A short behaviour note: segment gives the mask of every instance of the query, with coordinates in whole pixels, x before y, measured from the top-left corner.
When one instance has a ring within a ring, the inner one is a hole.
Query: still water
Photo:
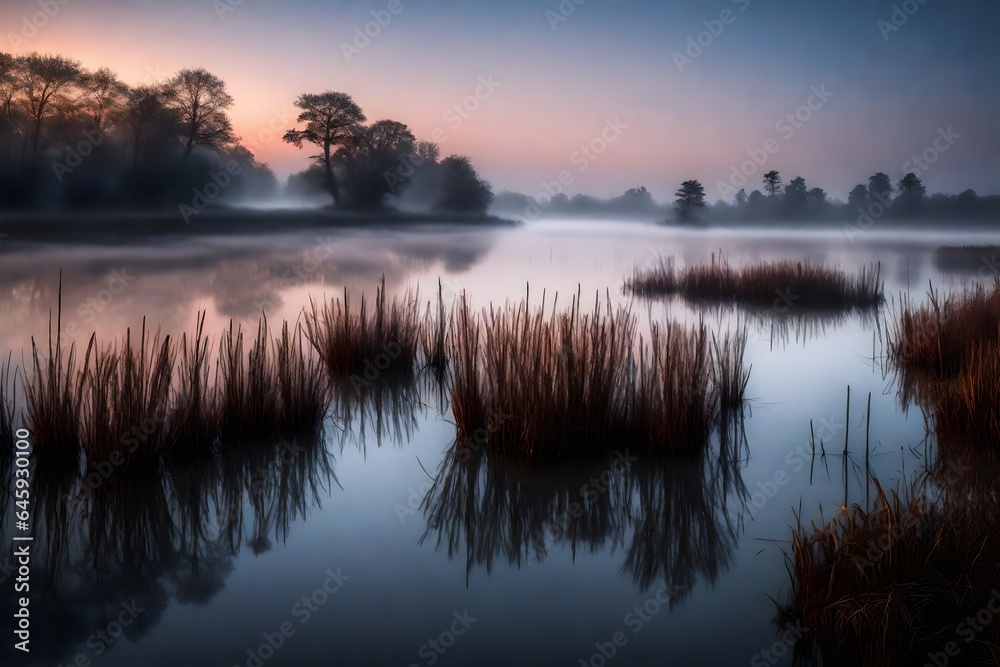
[[[917,478],[932,451],[920,409],[900,403],[892,374],[882,368],[880,331],[902,293],[922,301],[929,284],[946,291],[992,275],[990,261],[941,261],[938,246],[997,243],[996,235],[869,232],[852,239],[842,231],[694,231],[625,223],[551,222],[510,229],[339,230],[231,237],[180,238],[107,245],[26,244],[7,238],[0,247],[0,351],[28,360],[32,340],[45,341],[62,274],[62,330],[83,346],[93,331],[109,343],[145,322],[175,336],[192,329],[200,310],[215,341],[230,321],[254,329],[262,309],[271,322],[295,321],[312,301],[364,292],[372,296],[383,274],[390,294],[435,299],[439,278],[446,301],[465,293],[475,308],[523,299],[565,305],[578,290],[588,301],[601,293],[630,308],[641,322],[703,318],[716,331],[749,326],[747,364],[753,364],[739,458],[659,463],[634,458],[624,442],[607,462],[550,470],[511,469],[479,453],[459,461],[449,454],[455,435],[447,400],[429,377],[361,404],[333,406],[320,443],[286,443],[280,452],[248,453],[217,468],[164,471],[163,479],[103,484],[92,490],[44,489],[45,479],[35,478],[36,539],[32,579],[32,652],[25,656],[3,641],[2,664],[127,666],[398,665],[792,665],[796,642],[773,626],[775,603],[787,601],[789,582],[784,560],[792,524],[830,519],[844,503],[865,502],[867,403],[871,394],[869,466],[885,487],[895,488]],[[734,266],[759,259],[812,260],[853,271],[879,262],[890,302],[879,316],[812,317],[795,311],[794,299],[778,315],[694,310],[681,303],[640,301],[622,295],[623,279],[635,269],[672,257],[677,265],[711,261],[723,254]],[[810,422],[827,455],[812,454]],[[847,386],[851,387],[851,420],[846,422]]]

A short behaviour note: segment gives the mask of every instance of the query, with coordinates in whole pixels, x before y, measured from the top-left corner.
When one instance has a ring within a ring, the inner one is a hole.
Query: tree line
[[[803,177],[798,176],[785,183],[779,171],[771,170],[764,174],[762,180],[763,191],[757,188],[748,194],[745,188],[738,191],[731,201],[718,200],[713,206],[707,206],[704,186],[697,180],[684,181],[675,194],[674,209],[678,220],[687,221],[696,219],[699,210],[708,208],[710,217],[717,219],[772,219],[779,218],[808,219],[883,218],[978,218],[996,220],[1000,213],[1000,197],[993,195],[982,197],[969,188],[958,195],[935,194],[928,195],[926,187],[915,172],[909,172],[894,184],[889,174],[878,172],[851,190],[846,202],[831,200],[823,188],[809,186]]]
[[[281,188],[273,172],[257,158],[234,131],[230,113],[235,101],[221,78],[202,68],[183,69],[165,81],[128,85],[107,67],[89,71],[78,61],[59,55],[32,53],[17,56],[0,52],[0,209],[67,208],[134,208],[182,206],[196,200],[228,203],[279,196]],[[298,147],[308,144],[319,148],[310,168],[290,178],[286,194],[321,196],[320,201],[344,208],[375,210],[392,204],[445,211],[484,212],[493,200],[491,185],[478,176],[467,156],[441,158],[438,146],[417,140],[405,124],[389,119],[369,123],[359,105],[344,92],[299,95],[297,125],[284,133],[283,140]]]

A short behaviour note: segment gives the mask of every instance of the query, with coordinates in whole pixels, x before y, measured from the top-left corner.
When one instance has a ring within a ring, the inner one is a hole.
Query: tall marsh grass
[[[355,310],[346,287],[342,297],[326,303],[320,308],[315,301],[310,301],[310,310],[306,312],[305,323],[306,335],[332,376],[355,376],[369,382],[402,369],[412,369],[420,344],[421,321],[417,297],[408,295],[401,300],[395,299],[390,303],[386,302],[385,281],[383,277],[372,308],[362,294],[359,307]]]
[[[1000,550],[998,488],[994,485],[965,496],[948,492],[912,494],[908,499],[885,491],[876,483],[879,495],[874,507],[867,509],[857,505],[841,511],[830,523],[808,529],[800,525],[793,532],[790,566],[793,582],[791,605],[783,609],[780,620],[809,628],[809,640],[829,665],[871,665],[924,664],[930,652],[938,652],[951,640],[961,647],[961,664],[993,664],[1000,652],[1000,625],[990,624],[966,643],[956,632],[959,624],[985,607],[995,593]]]
[[[561,459],[593,456],[626,444],[641,452],[665,455],[699,453],[720,424],[724,407],[741,402],[747,376],[742,364],[743,337],[714,342],[704,324],[690,329],[678,324],[654,325],[648,342],[638,336],[635,317],[625,308],[613,308],[609,300],[595,299],[593,310],[585,311],[577,294],[566,313],[557,311],[557,300],[548,311],[544,296],[540,307],[530,308],[527,299],[517,305],[492,308],[474,316],[463,297],[456,313],[452,341],[455,368],[452,407],[461,439],[485,428],[492,452],[526,459]]]
[[[272,339],[265,318],[261,319],[255,336],[247,345],[242,330],[231,325],[221,338],[214,382],[211,377],[210,341],[204,333],[204,317],[200,313],[193,336],[183,335],[180,341],[148,332],[144,322],[137,336],[130,330],[115,344],[102,347],[92,335],[83,362],[78,367],[73,345],[65,353],[58,336],[49,343],[48,356],[33,343],[34,374],[26,380],[27,414],[40,464],[78,468],[81,448],[89,463],[119,468],[139,461],[151,467],[167,457],[176,462],[212,457],[216,445],[291,436],[320,429],[330,400],[330,384],[320,360],[307,341],[304,328],[284,323],[280,335]]]
[[[710,264],[693,266],[678,271],[670,259],[648,270],[638,270],[624,284],[627,291],[644,297],[679,296],[692,303],[699,304],[731,303],[751,309],[774,309],[776,305],[784,311],[797,308],[829,311],[876,308],[884,301],[880,266],[865,268],[857,275],[850,275],[842,271],[807,262],[782,261],[751,264],[735,270],[723,256],[716,260],[714,253]]]
[[[887,328],[887,347],[890,361],[898,372],[901,396],[904,401],[915,400],[932,420],[940,441],[945,445],[985,447],[991,452],[1000,452],[1000,347],[1000,278],[990,288],[980,284],[943,298],[931,287],[927,303],[919,306],[905,299]]]

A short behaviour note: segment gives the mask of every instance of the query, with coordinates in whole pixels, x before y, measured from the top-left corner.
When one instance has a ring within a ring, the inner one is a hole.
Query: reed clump
[[[704,324],[690,329],[678,324],[654,325],[648,342],[637,335],[636,319],[627,308],[613,308],[609,297],[603,305],[598,296],[592,311],[584,311],[578,294],[567,312],[548,311],[544,296],[540,307],[531,308],[526,299],[518,305],[486,310],[473,316],[464,297],[457,308],[450,342],[455,366],[452,408],[460,439],[487,432],[491,452],[523,459],[569,459],[595,456],[625,444],[640,452],[660,455],[697,454],[704,450],[712,433],[721,426],[725,406],[741,400],[746,381],[739,340],[714,344]]]
[[[12,364],[12,353],[9,353],[7,361],[0,363],[0,474],[4,473],[13,455],[15,444],[15,417],[17,408],[14,383],[17,374]]]
[[[384,275],[372,309],[363,294],[358,309],[354,310],[347,288],[342,299],[338,298],[319,307],[313,300],[305,316],[306,336],[317,352],[331,375],[337,377],[355,377],[367,382],[373,382],[398,372],[411,372],[420,346],[421,317],[417,297],[408,296],[386,303],[385,281]]]
[[[670,259],[648,270],[638,270],[625,283],[626,291],[645,297],[680,296],[689,302],[701,305],[708,304],[731,303],[750,309],[780,309],[782,313],[795,308],[832,311],[877,308],[884,301],[883,288],[879,265],[863,268],[859,274],[852,275],[814,263],[789,261],[759,262],[735,270],[724,257],[716,258],[714,253],[710,264],[693,266],[678,271]]]
[[[877,482],[878,496],[874,507],[868,510],[858,505],[843,510],[827,524],[806,529],[801,524],[793,530],[790,569],[793,580],[791,605],[781,611],[781,621],[810,629],[810,640],[831,664],[924,664],[929,653],[940,651],[951,640],[961,647],[962,664],[982,664],[974,661],[994,659],[1000,651],[1000,624],[989,625],[966,642],[960,624],[988,605],[997,594],[997,564],[1000,560],[1000,536],[995,529],[1000,513],[996,486],[968,495],[945,492],[936,495],[918,494],[906,499],[895,493],[886,494]]]
[[[95,351],[82,370],[83,388],[80,410],[82,445],[89,462],[107,462],[113,457],[122,457],[121,466],[141,460],[154,466],[166,449],[165,428],[170,402],[172,377],[176,352],[169,336],[161,338],[158,331],[150,337],[144,320],[138,338],[134,339],[130,328],[119,345],[98,349],[94,335],[88,349]],[[142,445],[137,447],[127,445],[133,437],[138,437]]]
[[[33,381],[25,381],[26,418],[32,432],[33,444],[33,455],[40,464],[53,469],[75,470],[79,467],[81,428],[80,406],[83,402],[85,373],[78,369],[75,344],[70,344],[68,348],[63,347],[61,333],[61,289],[60,285],[60,306],[53,338],[53,324],[50,316],[47,347],[40,347],[32,336],[31,342],[32,353]],[[93,348],[89,346],[85,355],[84,368],[88,366]]]
[[[933,420],[939,439],[945,444],[955,443],[970,446],[985,446],[994,452],[1000,439],[1000,287],[1000,278],[990,288],[979,284],[943,299],[931,286],[927,302],[919,306],[904,300],[897,315],[887,328],[889,358],[898,371],[901,391],[904,400],[914,399]]]
[[[103,348],[92,335],[83,362],[78,368],[73,345],[65,352],[50,340],[48,357],[33,343],[34,375],[26,380],[27,413],[40,465],[61,465],[71,470],[78,469],[82,449],[88,465],[111,471],[138,463],[152,468],[168,457],[174,463],[212,457],[217,445],[286,437],[320,430],[330,401],[330,386],[324,367],[309,344],[302,326],[284,323],[279,337],[271,337],[265,318],[260,320],[255,337],[247,345],[242,330],[231,323],[221,339],[214,381],[211,377],[210,341],[204,332],[204,313],[200,313],[194,333],[178,340],[147,331],[145,320],[137,336],[129,329],[121,341]]]

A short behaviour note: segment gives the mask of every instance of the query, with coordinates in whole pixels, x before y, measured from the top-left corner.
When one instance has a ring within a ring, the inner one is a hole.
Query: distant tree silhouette
[[[868,201],[869,197],[869,192],[867,186],[862,184],[857,184],[850,192],[848,196],[848,204],[852,207],[864,206]]]
[[[108,68],[104,67],[92,73],[82,73],[81,78],[82,95],[80,100],[81,108],[90,119],[98,130],[102,132],[106,131],[111,124],[117,120],[116,114],[120,114],[129,91],[128,86],[122,82],[114,72]]]
[[[441,162],[441,189],[439,197],[434,208],[438,211],[472,213],[486,213],[495,198],[490,184],[479,176],[467,156],[449,156]]]
[[[321,94],[301,94],[294,104],[301,110],[296,122],[305,126],[300,129],[293,128],[287,131],[282,139],[300,148],[306,142],[320,147],[321,153],[313,158],[323,169],[326,187],[338,206],[342,201],[334,168],[334,155],[339,148],[353,139],[366,118],[361,109],[347,93],[327,91]]]
[[[737,207],[742,207],[747,204],[748,196],[745,189],[741,189],[736,193],[734,202]]]
[[[345,140],[334,156],[334,162],[343,172],[347,203],[352,207],[366,209],[380,208],[391,191],[391,185],[385,174],[390,173],[399,163],[401,157],[411,154],[415,150],[416,139],[407,126],[399,122],[390,120],[380,120],[368,126],[360,126]]]
[[[766,203],[766,199],[760,190],[753,190],[750,195],[748,199],[748,205],[752,208],[759,209]]]
[[[806,206],[808,199],[808,188],[805,179],[800,176],[792,179],[784,188],[784,202],[786,207],[793,212],[799,212]]]
[[[181,137],[183,142],[185,159],[189,157],[196,146],[219,150],[226,148],[233,142],[233,128],[226,111],[235,103],[232,96],[228,93],[224,82],[214,75],[203,69],[184,69],[168,81],[165,92],[168,105],[176,110],[181,126]]]
[[[926,193],[926,188],[914,172],[910,172],[901,179],[898,184],[898,190],[901,195],[916,199],[922,199]]]
[[[40,151],[42,125],[45,119],[61,112],[68,112],[73,103],[70,94],[79,81],[82,73],[80,62],[56,55],[42,55],[32,52],[21,58],[17,83],[23,92],[21,98],[24,109],[32,124],[32,149],[35,155]]]
[[[178,112],[167,105],[168,94],[162,87],[143,85],[127,91],[120,115],[121,122],[128,134],[132,152],[132,162],[135,166],[141,161],[144,154],[162,149],[165,142],[177,136],[180,130],[180,117]]]
[[[681,186],[675,193],[675,207],[679,218],[683,220],[689,220],[693,218],[696,209],[705,207],[705,192],[701,183],[696,180],[689,180],[683,182]]]
[[[763,181],[766,190],[770,197],[775,197],[780,189],[782,182],[779,172],[775,170],[772,170],[764,174]]]
[[[808,199],[811,204],[818,207],[822,207],[828,203],[828,196],[825,190],[819,187],[814,187],[808,191]]]
[[[893,189],[889,175],[882,172],[878,172],[869,178],[868,191],[870,200],[874,200],[878,198],[886,199],[892,197]]]

